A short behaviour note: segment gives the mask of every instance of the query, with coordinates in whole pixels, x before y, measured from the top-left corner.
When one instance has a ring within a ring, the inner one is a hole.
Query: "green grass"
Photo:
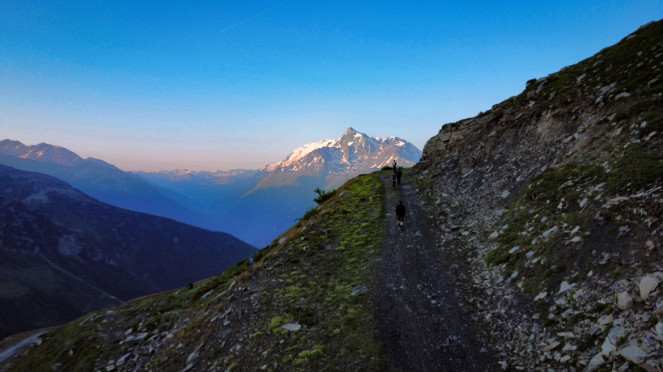
[[[135,300],[116,308],[112,312],[100,311],[41,335],[41,344],[28,349],[14,367],[18,370],[51,370],[54,366],[66,370],[96,370],[105,368],[105,364],[134,350],[135,344],[123,342],[128,336],[148,332],[150,336],[169,334],[164,346],[147,355],[139,355],[146,370],[181,370],[188,355],[201,345],[200,355],[222,369],[237,370],[265,365],[287,370],[335,370],[344,366],[350,369],[383,370],[386,363],[374,334],[375,324],[370,312],[367,295],[352,296],[352,289],[359,285],[370,286],[372,267],[385,236],[384,213],[384,187],[377,173],[358,177],[350,181],[312,211],[282,237],[283,242],[276,241],[254,255],[259,288],[251,291],[248,260],[240,261],[221,275],[198,283],[191,289],[182,289]],[[238,311],[251,295],[261,307],[241,316],[250,320],[239,329],[234,325],[231,335],[235,337],[241,348],[221,347],[224,330],[221,320],[210,321],[215,315]],[[302,330],[294,333],[280,327],[291,321],[302,325]]]
[[[663,158],[655,153],[649,151],[638,145],[632,145],[614,162],[614,166],[608,177],[608,190],[614,194],[622,192],[637,192],[657,182],[663,181]]]

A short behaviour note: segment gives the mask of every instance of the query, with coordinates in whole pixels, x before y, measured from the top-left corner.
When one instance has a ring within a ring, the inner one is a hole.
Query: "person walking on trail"
[[[402,170],[402,166],[400,169],[399,167],[396,173],[396,181],[399,186],[401,184]]]
[[[403,221],[406,211],[405,206],[404,206],[402,201],[399,201],[399,203],[397,206],[395,211],[397,216],[397,222],[402,231],[403,228]]]

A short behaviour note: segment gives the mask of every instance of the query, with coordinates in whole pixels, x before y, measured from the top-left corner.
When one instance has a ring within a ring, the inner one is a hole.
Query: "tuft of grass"
[[[639,145],[632,145],[614,162],[614,166],[607,179],[607,189],[614,194],[627,191],[636,192],[654,183],[663,181],[663,159],[658,155],[645,149]]]

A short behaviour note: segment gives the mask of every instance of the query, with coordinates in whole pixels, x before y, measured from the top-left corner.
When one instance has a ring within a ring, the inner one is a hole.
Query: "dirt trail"
[[[386,213],[387,233],[386,246],[382,249],[378,266],[378,279],[375,284],[375,293],[373,313],[378,323],[378,335],[383,342],[384,352],[389,358],[389,371],[482,371],[498,369],[489,356],[488,347],[481,343],[477,330],[481,328],[459,305],[462,296],[448,270],[452,262],[444,262],[437,248],[436,241],[427,219],[411,186],[403,184],[394,189],[385,175],[383,180],[386,184]],[[401,199],[407,210],[402,231],[397,225],[394,209]]]

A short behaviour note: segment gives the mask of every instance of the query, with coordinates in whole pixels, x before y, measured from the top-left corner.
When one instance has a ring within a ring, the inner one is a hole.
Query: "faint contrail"
[[[237,27],[242,25],[267,13],[272,11],[277,8],[281,7],[284,4],[282,3],[279,4],[273,7],[260,12],[252,16],[234,24],[219,31],[219,34],[222,34]]]

